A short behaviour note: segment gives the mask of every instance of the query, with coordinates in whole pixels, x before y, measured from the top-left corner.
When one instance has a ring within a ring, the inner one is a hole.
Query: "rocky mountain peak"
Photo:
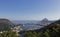
[[[47,20],[49,19],[45,18],[41,21],[49,21]]]

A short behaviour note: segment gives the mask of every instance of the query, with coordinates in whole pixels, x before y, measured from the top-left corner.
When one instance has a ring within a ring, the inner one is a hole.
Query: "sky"
[[[49,18],[47,19],[53,20],[60,19],[60,0],[0,0],[0,18],[6,18],[12,20],[40,20],[44,18]]]

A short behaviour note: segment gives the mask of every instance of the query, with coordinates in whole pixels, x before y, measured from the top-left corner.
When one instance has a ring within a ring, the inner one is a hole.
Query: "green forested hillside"
[[[58,21],[57,21],[43,28],[39,30],[31,31],[25,32],[25,33],[24,37],[60,37],[60,20]],[[38,32],[37,33],[37,31],[38,31]]]
[[[6,19],[0,19],[0,37],[18,37],[16,32],[10,29],[15,25],[10,21],[11,20]]]
[[[0,31],[5,31],[10,30],[13,26],[13,24],[10,20],[6,19],[0,19]]]
[[[7,32],[0,33],[0,37],[17,37],[19,36],[15,33],[17,32],[11,31],[5,31]]]
[[[6,24],[2,23],[0,23],[0,31],[6,31],[11,29],[11,25]]]

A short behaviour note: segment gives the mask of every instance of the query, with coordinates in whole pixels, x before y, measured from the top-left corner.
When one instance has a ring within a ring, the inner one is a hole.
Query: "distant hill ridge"
[[[13,24],[10,20],[6,19],[0,19],[0,23],[11,24]]]
[[[52,27],[53,27],[58,24],[59,24],[60,27],[60,20],[58,20],[54,22],[40,29],[32,30],[30,30],[30,31],[34,32],[32,31],[39,32],[44,31],[48,29],[52,29]],[[28,30],[27,32],[29,32]]]
[[[53,22],[55,22],[47,19],[47,18],[44,18],[44,19],[36,23],[42,25],[42,26],[46,26],[52,23]]]
[[[55,21],[54,23],[49,24],[49,25],[44,27],[40,29],[33,30],[27,31],[25,31],[25,35],[23,36],[27,37],[28,35],[28,37],[33,35],[37,37],[60,37],[60,20],[57,20],[59,21]],[[23,31],[23,33],[24,33],[24,32]],[[30,34],[31,34],[31,35],[30,36]]]
[[[50,21],[46,18],[45,18],[41,21]]]
[[[10,20],[6,19],[0,19],[0,31],[6,31],[11,29],[14,25]]]

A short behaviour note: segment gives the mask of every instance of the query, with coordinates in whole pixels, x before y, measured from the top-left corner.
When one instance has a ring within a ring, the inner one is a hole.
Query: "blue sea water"
[[[32,25],[24,25],[23,28],[25,30],[30,30],[39,29],[45,26],[34,25],[30,24]]]

